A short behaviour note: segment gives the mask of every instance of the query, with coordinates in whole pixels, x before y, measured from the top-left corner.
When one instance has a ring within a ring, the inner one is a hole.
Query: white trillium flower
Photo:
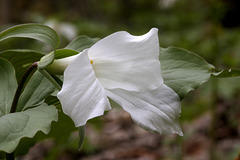
[[[73,58],[66,58],[69,64],[64,72],[64,77],[62,89],[57,96],[61,103],[64,113],[72,118],[76,127],[85,125],[88,120],[95,117],[103,115],[105,111],[111,110],[111,107],[108,98],[109,97],[121,106],[130,114],[134,122],[145,129],[163,134],[175,134],[183,135],[178,122],[179,115],[181,111],[180,104],[180,100],[177,94],[165,84],[161,75],[161,71],[159,57],[159,45],[157,29],[153,27],[147,34],[140,36],[134,36],[124,31],[114,33],[99,41],[90,48],[83,51]],[[73,59],[70,63],[69,59]]]

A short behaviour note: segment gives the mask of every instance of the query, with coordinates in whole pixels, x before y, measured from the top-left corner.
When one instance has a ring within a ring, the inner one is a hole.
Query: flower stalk
[[[34,71],[35,68],[37,68],[37,62],[34,63],[27,69],[22,78],[19,84],[15,93],[15,94],[12,104],[10,111],[10,113],[14,113],[16,112],[17,104],[23,89],[26,81],[29,76],[31,75],[32,71]],[[10,153],[6,153],[6,160],[14,160],[15,158],[14,152]]]
[[[36,62],[34,63],[27,69],[22,78],[15,93],[15,94],[11,108],[10,113],[15,113],[16,111],[18,101],[22,91],[25,83],[29,75],[31,75],[32,72],[36,67],[37,69],[38,63]]]

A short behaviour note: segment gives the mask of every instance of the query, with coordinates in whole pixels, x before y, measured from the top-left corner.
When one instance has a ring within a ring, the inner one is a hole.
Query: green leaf
[[[10,112],[11,107],[12,103],[17,87],[17,80],[16,80],[14,67],[6,60],[2,58],[0,58],[0,95],[0,116],[4,115]]]
[[[75,50],[69,49],[60,49],[56,50],[55,54],[56,52],[55,59],[59,59],[64,58],[78,54],[79,52]]]
[[[43,68],[51,64],[53,61],[55,57],[55,51],[59,44],[59,38],[56,32],[51,28],[45,25],[37,24],[22,24],[24,25],[20,25],[14,26],[0,33],[0,41],[2,41],[9,38],[18,37],[30,38],[41,41],[47,44],[52,47],[54,51],[48,54],[41,58],[41,59],[39,62],[39,68]]]
[[[17,25],[5,30],[4,31],[0,33],[0,41],[2,41],[9,38],[18,37],[30,38],[41,41],[51,46],[54,50],[58,47],[59,43],[59,39],[57,33],[51,28],[45,25],[37,24],[24,24],[20,25]]]
[[[36,71],[29,81],[24,89],[24,90],[19,99],[17,106],[17,110],[18,112],[24,110],[28,109],[27,108],[36,106],[43,102],[47,96],[48,96],[55,91],[55,86],[50,83],[48,79],[47,79],[38,71]]]
[[[45,54],[31,50],[19,49],[17,50],[8,50],[1,52],[0,53],[0,57],[7,59],[10,63],[11,62],[14,67],[16,71],[16,76],[19,81],[20,79],[28,67],[32,64],[37,61]]]
[[[49,133],[52,121],[57,121],[58,117],[58,113],[57,109],[53,106],[48,106],[47,104],[43,104],[39,106],[34,108],[29,109],[23,112],[19,112],[3,115],[5,116],[0,117],[0,150],[9,153],[13,152],[18,145],[20,140],[25,137],[27,137],[31,138],[39,131],[41,131],[46,134]]]
[[[43,69],[38,69],[39,72],[42,73],[43,76],[47,79],[48,79],[49,83],[50,81],[52,85],[53,84],[59,91],[61,90],[61,86],[59,84],[56,80],[54,77],[53,79],[53,77],[50,73]]]
[[[227,69],[223,70],[219,70],[215,69],[211,71],[214,72],[212,74],[213,76],[221,78],[225,78],[236,77],[240,76],[240,70],[238,69],[231,69],[225,70]]]
[[[75,55],[79,53],[78,51],[70,49],[60,49],[58,50],[54,51],[56,52],[52,52],[48,54],[41,58],[41,60],[39,62],[38,67],[42,69],[46,68],[47,67],[51,64],[52,64],[55,59],[59,59]]]
[[[52,64],[53,60],[54,62],[55,56],[55,51],[53,51],[48,54],[42,57],[38,63],[38,68],[39,68],[43,69],[51,64]]]
[[[55,139],[56,143],[65,145],[64,144],[68,143],[69,138],[72,132],[76,131],[76,128],[71,118],[65,114],[63,112],[60,106],[61,105],[58,105],[59,109],[58,114],[59,118],[58,122],[54,123],[53,124],[50,132],[47,136],[47,137]]]
[[[182,100],[185,97],[188,92],[197,88],[202,84],[207,81],[210,77],[212,72],[210,71],[214,69],[214,67],[199,56],[189,51],[179,48],[174,47],[170,47],[165,49],[164,48],[160,48],[160,57],[159,57],[161,65],[162,74],[164,81],[164,83],[173,89],[179,96]]]
[[[68,49],[72,49],[80,52],[87,48],[89,48],[98,41],[101,39],[97,38],[92,38],[85,36],[80,36],[76,38],[68,44],[65,48]]]

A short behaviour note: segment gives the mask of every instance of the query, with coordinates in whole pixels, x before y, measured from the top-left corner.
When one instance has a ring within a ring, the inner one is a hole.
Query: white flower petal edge
[[[102,86],[96,78],[89,59],[88,57],[87,50],[82,51],[84,52],[79,53],[77,57],[66,69],[64,73],[64,82],[61,90],[57,96],[62,104],[63,112],[72,118],[76,126],[80,126],[85,125],[87,120],[104,114],[103,112],[111,109],[109,101]]]
[[[152,90],[157,88],[163,84],[163,79],[161,73],[159,58],[159,52],[158,29],[154,28],[144,35],[140,36],[134,36],[124,31],[114,33],[104,38],[95,44],[89,49],[88,53],[90,58],[93,62],[93,68],[97,77],[102,85],[106,89],[112,89],[119,88],[124,89],[130,91],[145,91],[150,89]]]
[[[179,125],[178,120],[181,110],[180,105],[180,101],[178,95],[170,88],[164,84],[157,89],[145,92],[130,92],[125,90],[119,89],[114,89],[106,91],[109,98],[113,100],[123,107],[127,112],[129,112],[134,122],[143,128],[150,131],[157,132],[161,134],[178,134],[181,136],[183,135],[182,131]]]

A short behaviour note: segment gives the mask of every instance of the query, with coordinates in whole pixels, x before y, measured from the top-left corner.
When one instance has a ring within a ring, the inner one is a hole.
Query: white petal
[[[161,74],[160,64],[159,59],[159,52],[158,31],[155,27],[146,34],[141,36],[133,36],[128,33],[123,31],[112,34],[101,40],[94,45],[90,48],[88,53],[90,58],[93,62],[93,66],[96,76],[102,84],[104,88],[109,89],[119,88],[132,91],[143,91],[151,89],[155,89],[159,87],[163,82]]]
[[[89,59],[87,53],[87,49],[79,54],[75,60],[68,66],[64,73],[64,77],[63,84],[61,91],[59,92],[57,96],[60,100],[61,104],[62,104],[63,112],[68,115],[72,118],[76,126],[81,126],[85,124],[87,120],[98,116],[103,115],[104,111],[110,109],[110,104],[103,88],[99,82],[96,78]]]
[[[180,101],[178,95],[170,88],[164,84],[162,86],[154,90],[146,92],[130,92],[120,89],[114,89],[106,91],[108,96],[124,108],[128,112],[129,112],[132,118],[137,124],[143,128],[162,134],[175,134],[183,135],[180,127],[178,121],[179,115],[181,111],[180,105]]]

